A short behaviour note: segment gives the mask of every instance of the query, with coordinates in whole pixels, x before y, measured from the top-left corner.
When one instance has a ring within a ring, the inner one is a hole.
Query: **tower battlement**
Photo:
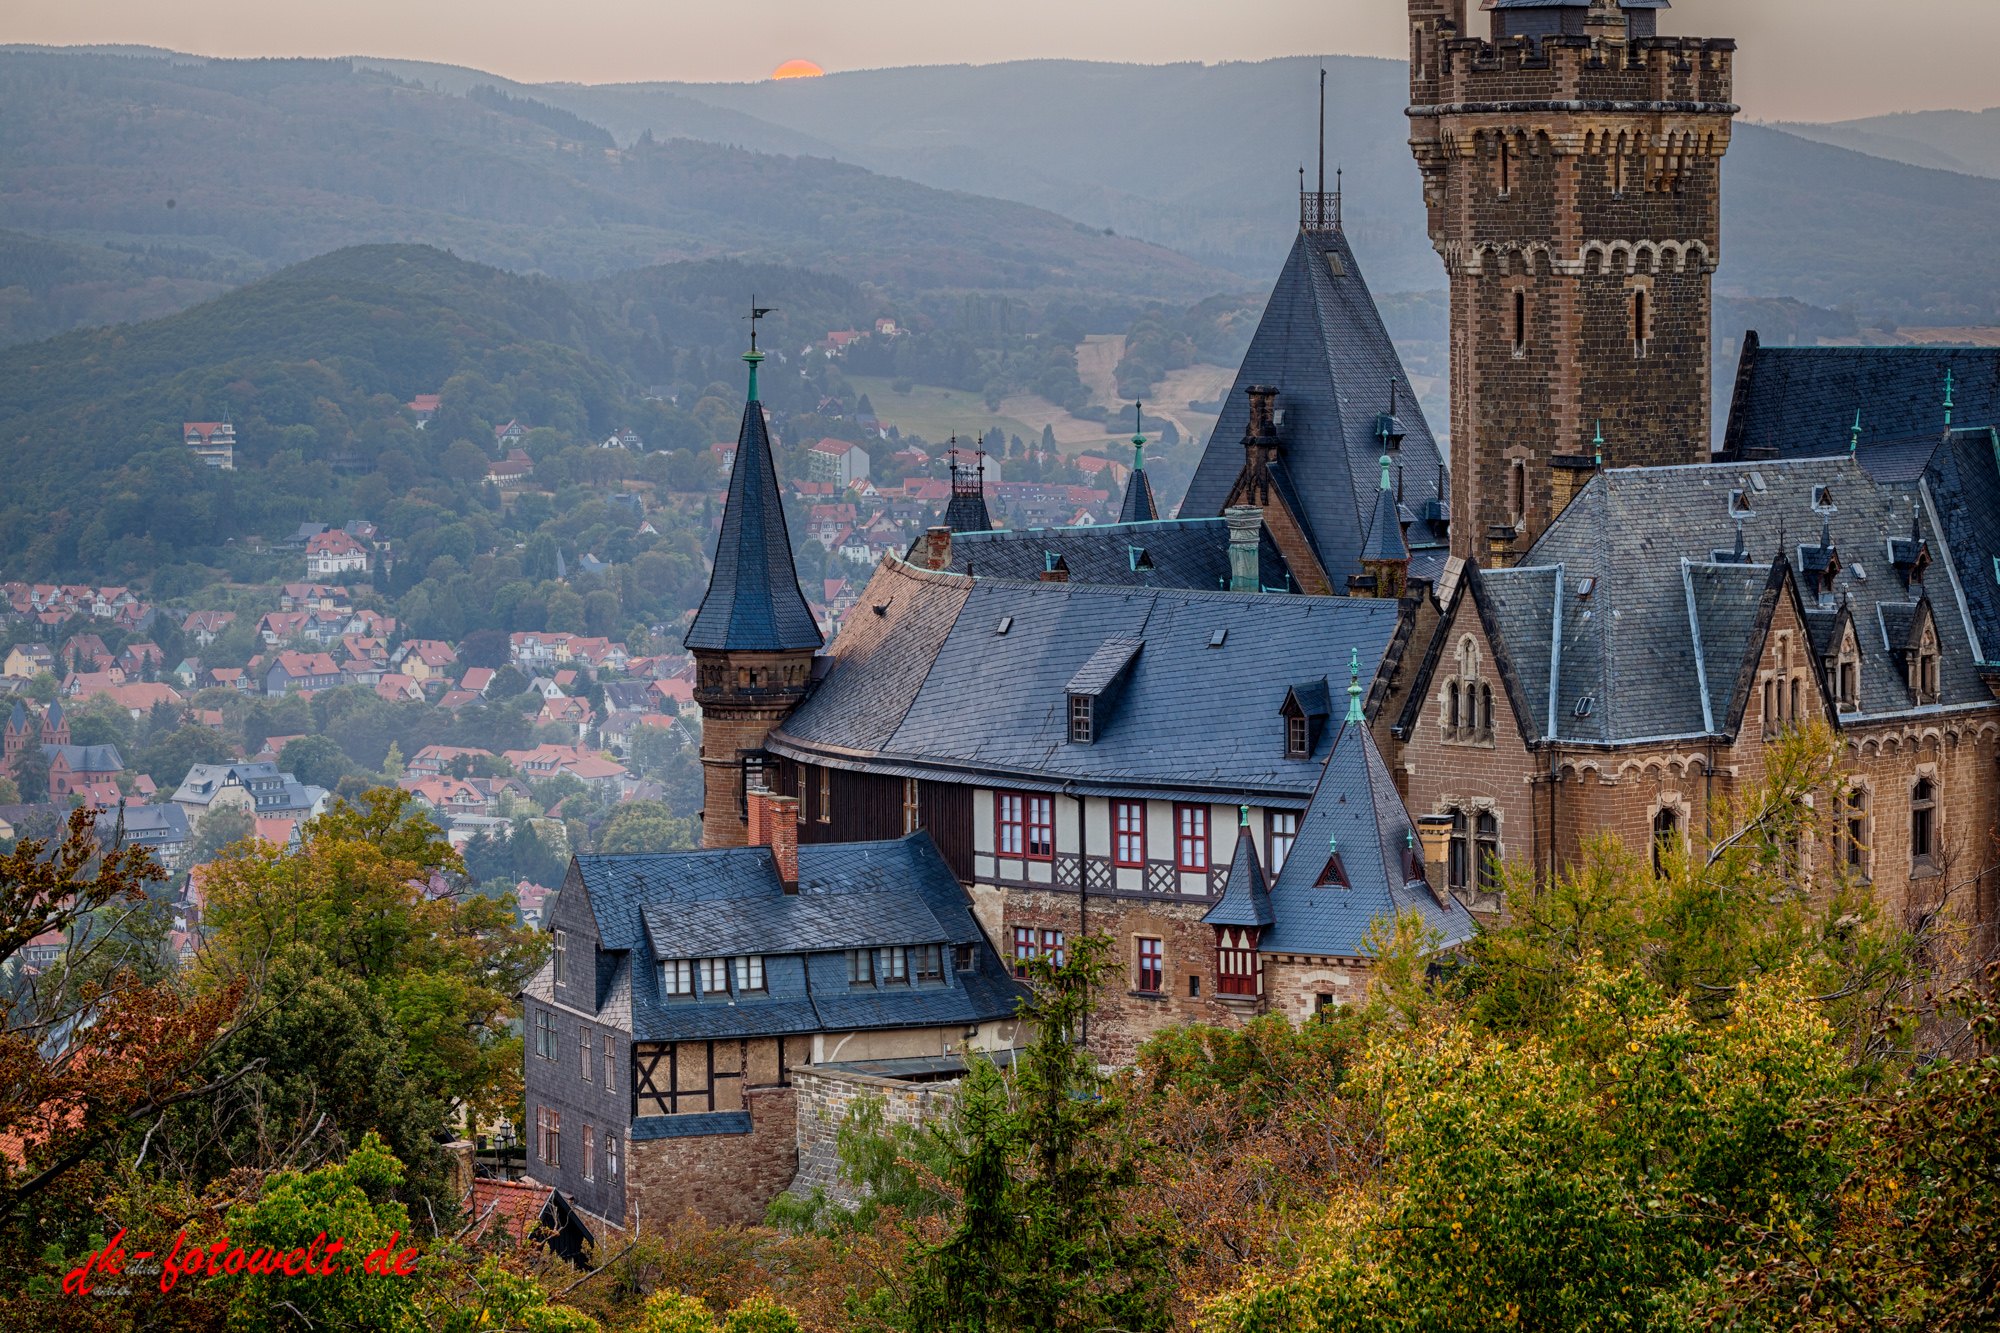
[[[1554,35],[1500,39],[1450,38],[1437,42],[1438,59],[1425,78],[1413,81],[1411,114],[1447,114],[1451,104],[1505,102],[1713,105],[1718,111],[1733,95],[1733,38],[1653,37],[1608,41],[1600,38]]]

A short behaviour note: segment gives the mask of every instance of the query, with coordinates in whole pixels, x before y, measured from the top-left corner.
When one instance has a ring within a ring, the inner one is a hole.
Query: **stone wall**
[[[796,1117],[797,1095],[795,1088],[751,1088],[745,1098],[752,1124],[750,1133],[705,1134],[635,1140],[629,1144],[626,1193],[633,1222],[657,1224],[691,1210],[713,1225],[754,1225],[762,1222],[767,1204],[790,1184],[798,1168]]]
[[[820,1188],[833,1201],[850,1208],[860,1201],[857,1191],[840,1179],[837,1137],[839,1129],[856,1103],[872,1096],[884,1104],[884,1125],[916,1125],[949,1112],[960,1082],[956,1079],[919,1083],[878,1077],[824,1067],[806,1067],[791,1072],[797,1100],[796,1127],[797,1172],[789,1191],[804,1199]]]

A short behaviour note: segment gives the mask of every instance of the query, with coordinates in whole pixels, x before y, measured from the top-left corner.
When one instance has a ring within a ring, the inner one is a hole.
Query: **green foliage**
[[[872,1229],[886,1209],[903,1218],[930,1216],[946,1211],[952,1202],[938,1187],[950,1167],[956,1121],[930,1122],[918,1125],[888,1123],[884,1099],[866,1095],[852,1101],[835,1134],[840,1177],[861,1199],[852,1209],[833,1202],[820,1187],[805,1199],[788,1192],[777,1195],[767,1207],[767,1224],[789,1231],[836,1233]]]
[[[695,1297],[663,1287],[647,1299],[636,1333],[713,1333],[717,1326],[716,1320],[705,1304]]]
[[[657,801],[639,800],[619,803],[597,835],[597,851],[608,854],[651,853],[696,849],[700,844],[700,831],[696,819],[674,817],[666,806]]]
[[[169,790],[177,787],[194,764],[226,763],[234,756],[227,741],[218,731],[189,722],[163,734],[156,733],[152,741],[134,757],[132,766],[148,774],[160,789]]]
[[[233,804],[210,807],[201,817],[189,853],[191,865],[205,865],[211,863],[227,849],[252,837],[255,832],[255,819],[247,809]]]
[[[405,1176],[404,1165],[379,1135],[366,1133],[345,1161],[308,1172],[283,1171],[268,1182],[260,1198],[228,1211],[227,1234],[249,1254],[260,1247],[286,1254],[317,1235],[345,1239],[346,1251],[322,1262],[332,1275],[245,1274],[229,1281],[239,1284],[232,1301],[232,1319],[244,1325],[352,1330],[412,1329],[418,1326],[415,1282],[366,1274],[362,1269],[370,1252],[394,1244],[397,1256],[414,1246],[409,1210],[394,1197]],[[276,1311],[280,1322],[269,1324]]]
[[[801,1333],[801,1324],[797,1315],[768,1296],[754,1295],[746,1299],[731,1310],[723,1324],[724,1333]]]
[[[351,762],[338,744],[325,736],[304,736],[288,742],[279,757],[280,770],[292,773],[303,783],[332,791],[351,768]]]
[[[1021,1005],[1021,1017],[1035,1026],[1036,1038],[1007,1074],[975,1057],[960,1088],[959,1142],[946,1159],[948,1180],[961,1192],[962,1204],[950,1235],[918,1250],[908,1319],[914,1333],[1026,1330],[1090,1333],[1103,1329],[1163,1330],[1169,1327],[1161,1235],[1149,1221],[1128,1217],[1119,1194],[1137,1183],[1139,1146],[1120,1135],[1121,1092],[1099,1074],[1093,1057],[1078,1040],[1094,994],[1112,971],[1110,938],[1096,935],[1074,943],[1065,968],[1039,958],[1030,968],[1035,995]]]

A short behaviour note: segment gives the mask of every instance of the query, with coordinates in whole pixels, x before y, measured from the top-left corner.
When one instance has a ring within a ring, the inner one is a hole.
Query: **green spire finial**
[[[1249,828],[1249,807],[1246,805],[1239,805],[1240,817],[1239,827],[1245,828]]]
[[[1594,442],[1595,454],[1595,466],[1600,470],[1603,466],[1603,447],[1605,442],[1602,432],[1601,418],[1596,421],[1596,434]]]
[[[1391,475],[1392,461],[1389,455],[1385,454],[1379,459],[1382,472],[1382,476],[1380,490],[1387,491],[1392,489]]]
[[[1850,455],[1851,459],[1858,451],[1858,444],[1861,431],[1861,411],[1857,409],[1853,426],[1850,447]]]
[[[1338,855],[1338,842],[1337,835],[1330,837],[1330,853],[1333,855]]]
[[[1954,375],[1948,367],[1945,384],[1945,397],[1944,401],[1946,426],[1950,427],[1953,405]]]
[[[757,371],[766,356],[757,349],[757,322],[776,309],[756,307],[754,293],[749,313],[745,318],[752,324],[750,350],[744,354],[743,358],[749,366],[748,402],[756,403],[759,399]]]
[[[1350,722],[1365,722],[1361,704],[1362,688],[1359,683],[1359,665],[1358,648],[1351,651],[1351,681],[1348,692],[1350,696],[1350,705],[1346,720]]]
[[[1132,440],[1135,452],[1134,471],[1143,470],[1143,447],[1146,442],[1143,432],[1143,403],[1136,400],[1134,404],[1135,416],[1135,434]]]

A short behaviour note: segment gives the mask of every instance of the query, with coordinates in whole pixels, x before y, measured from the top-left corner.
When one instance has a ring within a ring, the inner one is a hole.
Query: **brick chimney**
[[[748,793],[748,845],[771,847],[784,890],[788,894],[796,894],[798,883],[798,801],[796,797],[777,795],[766,790],[754,789]]]
[[[921,565],[932,570],[943,570],[949,568],[952,558],[951,528],[943,526],[934,526],[927,529],[921,551]]]

